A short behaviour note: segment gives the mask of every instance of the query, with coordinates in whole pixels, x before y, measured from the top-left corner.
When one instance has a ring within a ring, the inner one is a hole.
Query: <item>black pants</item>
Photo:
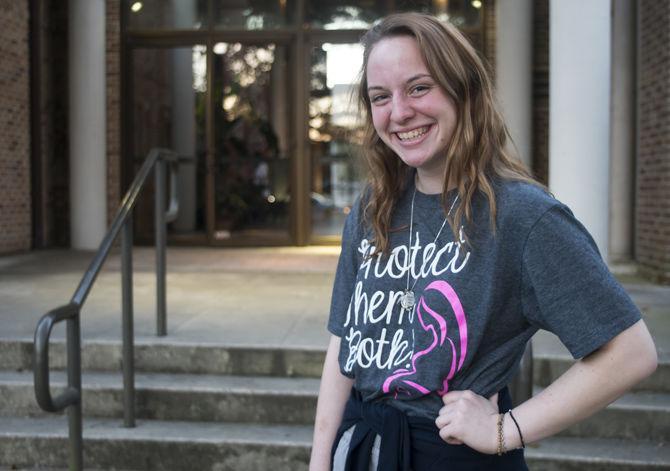
[[[465,445],[451,445],[442,440],[433,421],[425,418],[405,416],[402,412],[386,404],[380,403],[363,403],[359,391],[352,389],[352,393],[346,405],[342,424],[335,440],[334,451],[345,431],[356,425],[347,461],[347,470],[367,470],[375,435],[382,435],[382,444],[379,456],[378,471],[482,471],[486,470],[499,471],[528,471],[522,450],[513,450],[501,456],[481,453]],[[498,406],[500,414],[512,408],[511,398],[508,390],[505,386],[500,392],[498,398]]]

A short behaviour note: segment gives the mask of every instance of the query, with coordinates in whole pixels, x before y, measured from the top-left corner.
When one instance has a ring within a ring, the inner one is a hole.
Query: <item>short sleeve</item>
[[[592,237],[566,206],[558,204],[547,210],[535,223],[528,234],[523,251],[522,282],[522,301],[524,314],[531,324],[554,333],[559,337],[575,359],[585,356],[599,348],[621,332],[640,320],[641,314],[628,295],[610,272],[602,258]]]
[[[341,337],[350,301],[354,290],[359,264],[358,249],[362,235],[360,199],[357,199],[345,221],[342,237],[342,244],[332,292],[330,312],[327,328],[334,335]]]

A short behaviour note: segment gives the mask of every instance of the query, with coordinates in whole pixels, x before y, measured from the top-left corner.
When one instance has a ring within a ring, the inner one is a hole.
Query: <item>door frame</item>
[[[206,46],[207,80],[205,123],[205,165],[206,169],[205,184],[205,233],[191,236],[168,236],[169,243],[181,245],[205,244],[215,246],[239,246],[306,245],[309,227],[303,223],[304,205],[301,201],[305,186],[300,184],[310,175],[305,169],[304,144],[306,136],[305,113],[301,108],[306,108],[300,85],[304,80],[298,72],[298,67],[302,71],[303,63],[296,57],[302,52],[298,40],[294,32],[278,31],[253,31],[243,35],[238,31],[218,31],[211,33],[199,31],[187,32],[155,32],[135,34],[127,38],[124,45],[123,96],[121,108],[122,124],[122,186],[125,192],[132,181],[134,163],[132,158],[134,121],[132,105],[133,82],[132,55],[136,49],[168,49],[201,45]],[[271,43],[284,46],[288,49],[288,86],[290,115],[289,140],[291,201],[289,205],[289,225],[285,237],[259,236],[221,240],[214,237],[215,227],[215,195],[214,172],[216,149],[214,126],[214,96],[212,92],[214,51],[213,46],[219,42],[238,43],[248,46],[262,46]],[[151,239],[143,234],[137,234],[138,243],[151,243]]]
[[[313,236],[312,231],[310,194],[312,173],[308,132],[308,113],[310,61],[311,48],[322,42],[347,43],[358,42],[367,29],[337,30],[312,29],[305,21],[306,0],[296,0],[291,25],[273,30],[215,29],[213,22],[214,0],[207,0],[207,24],[200,30],[128,30],[129,0],[121,0],[120,24],[121,114],[121,188],[124,193],[132,181],[133,171],[128,156],[132,146],[132,71],[128,59],[135,48],[165,48],[204,44],[207,50],[206,164],[208,168],[206,183],[206,235],[189,238],[169,238],[170,244],[239,246],[262,245],[331,245],[340,243],[340,235],[324,236]],[[214,239],[215,207],[213,177],[210,170],[214,160],[213,108],[211,88],[212,76],[213,46],[218,42],[234,42],[247,45],[282,44],[289,48],[290,106],[291,119],[289,152],[291,156],[290,186],[291,190],[288,237],[279,239],[263,237],[223,240]],[[466,35],[477,34],[481,37],[483,54],[493,63],[495,34],[495,0],[485,0],[480,15],[480,26],[461,29]],[[395,0],[386,0],[388,11],[395,11]]]

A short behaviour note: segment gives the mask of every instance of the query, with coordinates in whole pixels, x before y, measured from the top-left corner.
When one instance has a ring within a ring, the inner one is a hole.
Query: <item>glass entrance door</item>
[[[135,175],[153,147],[161,147],[175,150],[184,160],[180,167],[177,185],[180,205],[178,219],[168,225],[168,235],[171,241],[200,242],[206,240],[205,150],[206,98],[206,48],[203,44],[183,47],[165,48],[139,48],[132,50],[130,65],[130,121],[126,129],[130,137],[131,175]],[[150,242],[153,237],[153,178],[141,197],[135,212],[135,233],[140,242]]]
[[[209,61],[205,45],[168,48],[136,48],[131,53],[131,102],[129,131],[132,162],[131,175],[135,174],[152,147],[172,148],[186,160],[180,165],[178,187],[180,206],[178,219],[167,226],[170,242],[246,245],[250,244],[292,244],[289,218],[291,202],[290,103],[287,46],[274,44],[254,45],[221,42],[214,44]],[[149,242],[153,236],[153,190],[151,182],[139,201],[135,219],[135,233],[140,241]]]
[[[290,178],[292,161],[289,148],[290,134],[290,95],[287,47],[279,44],[247,45],[240,43],[218,42],[213,47],[212,74],[213,158],[211,175],[213,191],[213,240],[220,243],[232,243],[291,244],[289,218],[291,202]]]
[[[191,159],[180,170],[180,219],[169,226],[170,243],[229,245],[329,244],[338,242],[345,218],[362,187],[364,173],[360,156],[361,122],[351,96],[363,56],[358,39],[381,16],[396,11],[419,10],[459,26],[487,56],[495,44],[486,35],[494,19],[482,3],[468,0],[431,1],[377,0],[368,1],[304,0],[233,2],[226,0],[155,0],[124,3],[122,48],[124,91],[122,106],[123,185],[126,189],[150,148],[158,146],[172,148]],[[136,235],[148,243],[152,240],[153,206],[150,187],[136,213]]]
[[[362,139],[362,124],[355,100],[355,87],[362,62],[363,53],[362,46],[357,43],[316,43],[311,49],[309,104],[309,149],[311,164],[311,178],[310,211],[312,227],[311,238],[312,243],[339,239],[345,219],[362,187],[364,169],[360,154],[360,146]]]

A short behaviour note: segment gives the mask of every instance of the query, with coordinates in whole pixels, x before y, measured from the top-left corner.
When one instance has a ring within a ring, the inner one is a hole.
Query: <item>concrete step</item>
[[[267,377],[142,373],[136,375],[136,417],[146,419],[192,421],[217,421],[296,424],[313,425],[319,384],[319,380],[310,378],[287,378]],[[121,375],[116,373],[95,373],[85,372],[82,377],[84,416],[115,418],[123,418],[123,385]],[[0,371],[0,416],[35,416],[44,415],[35,400],[32,374],[25,372]],[[53,372],[51,380],[53,396],[57,394],[66,384],[65,372]]]
[[[623,440],[584,438],[555,437],[530,446],[526,448],[526,458],[530,471],[623,471],[670,470],[670,448],[665,443]]]
[[[138,374],[136,378],[136,413],[138,418],[165,420],[256,422],[312,425],[314,418],[319,382],[310,378],[290,378],[156,374]],[[624,396],[590,418],[562,432],[561,436],[670,441],[670,394],[634,392]],[[123,401],[122,378],[119,374],[86,372],[83,376],[85,416],[115,418],[123,418]],[[35,402],[32,374],[0,371],[0,416],[37,416],[44,415]],[[63,372],[53,372],[52,384],[55,395],[66,382]],[[536,388],[534,394],[540,393],[541,388]]]
[[[289,348],[282,346],[250,345],[224,345],[180,342],[169,338],[148,337],[136,339],[134,356],[136,371],[168,373],[253,375],[320,378],[326,349],[319,349],[303,347]],[[95,340],[82,342],[82,369],[93,371],[121,371],[122,357],[120,341]],[[0,339],[0,370],[32,370],[33,339]],[[51,369],[65,369],[66,361],[65,341],[52,341],[49,348]]]
[[[138,338],[135,347],[135,365],[138,372],[240,375],[252,375],[320,378],[326,349],[308,348],[288,348],[284,346],[234,345],[223,345],[179,342],[169,338]],[[82,369],[90,371],[121,371],[121,341],[83,341],[82,356]],[[545,387],[567,370],[574,362],[570,355],[552,345],[551,348],[537,348],[534,353],[534,382],[537,386]],[[33,346],[32,339],[0,339],[0,370],[31,370]],[[664,354],[659,360],[658,368],[652,376],[635,387],[635,391],[670,393],[670,358]],[[64,341],[53,341],[50,346],[50,363],[53,370],[64,369],[66,364],[65,345]],[[545,342],[548,334],[541,337]]]
[[[575,362],[568,350],[556,335],[546,331],[540,330],[532,338],[534,366],[533,364],[534,384],[541,387],[546,387],[571,367]],[[643,391],[663,393],[670,393],[670,351],[666,347],[666,338],[670,338],[670,332],[667,328],[670,317],[658,313],[652,316],[656,329],[651,330],[655,338],[658,357],[658,368],[651,376],[634,387],[633,391]],[[649,323],[652,319],[648,318],[645,320]]]
[[[572,437],[596,437],[606,439],[620,439],[670,442],[670,394],[641,392],[630,392],[587,419],[561,432],[559,436]],[[534,394],[538,394],[543,388],[535,388]]]
[[[533,382],[536,386],[545,387],[549,385],[566,371],[574,364],[575,360],[568,355],[556,354],[540,354],[534,353],[533,360]],[[657,370],[649,377],[634,387],[632,391],[641,391],[670,394],[670,360],[667,358],[659,358]]]
[[[137,428],[129,429],[121,427],[118,421],[107,419],[90,419],[84,421],[85,469],[166,470],[214,470],[218,471],[285,470],[298,471],[307,469],[312,431],[310,426],[291,426],[161,421],[139,421]],[[612,440],[559,437],[545,440],[526,449],[526,456],[531,470],[554,471],[637,471],[670,469],[670,448],[658,443],[624,440]],[[0,466],[41,468],[57,468],[66,466],[66,420],[62,417],[50,417],[36,418],[6,418],[0,421]]]
[[[312,432],[312,427],[263,424],[208,423],[163,421],[139,421],[136,428],[123,428],[118,420],[104,419],[84,419],[84,469],[163,470],[255,471],[260,470],[294,471],[307,470]],[[50,416],[30,419],[4,418],[0,422],[0,465],[18,468],[27,467],[67,467],[67,430],[65,418]]]

